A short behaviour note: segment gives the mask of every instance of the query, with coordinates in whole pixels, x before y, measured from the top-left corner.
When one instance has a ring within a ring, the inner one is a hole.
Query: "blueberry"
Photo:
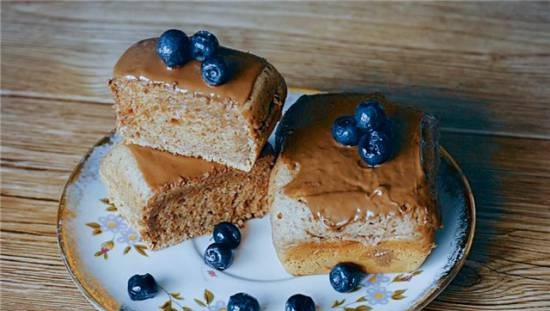
[[[385,122],[386,117],[384,112],[378,101],[372,99],[361,103],[356,107],[355,118],[356,123],[357,127],[365,131],[370,131],[379,129],[381,125]]]
[[[344,293],[351,292],[355,290],[358,286],[360,282],[364,275],[362,271],[359,268],[352,264],[340,263],[333,267],[329,275],[330,282],[332,286],[337,292]]]
[[[144,300],[152,298],[156,295],[158,291],[158,287],[156,282],[152,275],[148,274],[141,275],[133,275],[128,281],[128,287],[127,289],[130,299],[135,301],[138,300]]]
[[[208,58],[214,56],[217,52],[219,47],[219,43],[215,35],[205,30],[200,30],[194,34],[191,38],[191,54],[194,59],[201,62]]]
[[[345,145],[352,146],[357,145],[358,141],[360,137],[360,130],[356,126],[355,120],[353,116],[342,116],[335,120],[332,126],[332,135],[335,140],[339,143]]]
[[[358,149],[359,154],[362,160],[370,166],[374,166],[382,163],[388,159],[391,155],[392,150],[391,141],[389,134],[383,131],[375,131],[377,130],[367,133],[359,140]]]
[[[292,296],[287,300],[285,307],[285,311],[315,311],[316,309],[315,304],[312,298],[301,294],[297,294]]]
[[[229,75],[229,72],[227,64],[224,59],[220,56],[214,56],[202,62],[201,67],[201,75],[203,80],[208,84],[213,86],[217,86],[223,84],[227,79]]]
[[[157,43],[156,49],[158,55],[168,67],[173,68],[184,65],[186,63],[190,60],[190,53],[189,49],[190,41],[186,34],[179,30],[171,29],[164,32],[160,37]]]
[[[258,301],[253,297],[245,293],[238,293],[231,296],[229,299],[227,306],[227,311],[259,311],[260,307]]]
[[[224,270],[228,268],[232,263],[233,257],[231,248],[224,244],[216,243],[212,243],[214,244],[209,245],[204,254],[204,262],[211,267],[220,270]]]
[[[218,243],[227,245],[229,248],[233,249],[238,247],[240,243],[241,239],[241,235],[239,230],[234,224],[227,222],[223,222],[218,224],[214,227],[213,236],[215,242]]]

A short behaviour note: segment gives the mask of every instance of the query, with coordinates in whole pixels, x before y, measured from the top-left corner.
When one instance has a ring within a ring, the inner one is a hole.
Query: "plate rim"
[[[458,173],[464,186],[464,196],[467,200],[466,207],[468,221],[467,236],[465,240],[464,251],[461,257],[445,275],[441,277],[419,301],[406,309],[407,311],[423,309],[442,293],[445,289],[455,278],[464,265],[471,251],[476,229],[476,202],[468,179],[463,172],[459,164],[443,146],[439,146],[440,153]],[[68,187],[76,181],[80,175],[85,163],[89,158],[95,148],[110,142],[115,131],[112,130],[92,146],[73,169],[63,188],[59,201],[59,205],[57,213],[56,232],[59,253],[70,277],[80,291],[91,304],[98,310],[107,310],[84,284],[83,285],[75,272],[76,269],[67,257],[67,241],[65,240],[64,227],[62,222],[67,219],[63,217],[67,214],[67,193]],[[115,305],[119,305],[111,296],[107,294],[100,300],[106,300]]]
[[[448,271],[446,275],[439,279],[435,286],[432,287],[426,298],[418,302],[407,309],[407,311],[412,310],[420,310],[425,308],[429,304],[445,290],[449,284],[453,281],[464,265],[470,253],[474,240],[476,228],[476,203],[470,183],[459,164],[443,146],[440,146],[439,150],[441,155],[448,160],[451,165],[458,173],[464,186],[464,196],[468,201],[466,210],[468,214],[469,221],[467,230],[468,234],[464,248],[464,253],[458,262]]]
[[[73,169],[63,188],[63,190],[59,200],[59,204],[57,212],[56,231],[58,251],[67,270],[70,277],[73,282],[88,301],[91,304],[98,310],[106,311],[106,309],[90,291],[81,281],[77,276],[76,269],[70,261],[68,257],[65,247],[68,243],[65,239],[65,235],[62,222],[67,219],[63,216],[68,214],[66,211],[67,207],[67,191],[69,186],[75,183],[75,181],[79,178],[84,165],[90,157],[95,148],[110,142],[111,138],[116,131],[112,130],[99,140],[90,148]]]

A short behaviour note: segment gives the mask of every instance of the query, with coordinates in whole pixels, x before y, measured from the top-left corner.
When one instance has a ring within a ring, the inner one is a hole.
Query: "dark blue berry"
[[[342,116],[335,120],[332,126],[332,135],[335,140],[339,143],[345,145],[352,146],[357,145],[358,141],[360,137],[360,130],[356,127],[356,123],[353,116]]]
[[[205,30],[200,30],[194,34],[191,38],[191,54],[194,59],[201,62],[208,58],[213,57],[217,52],[219,47],[219,43],[215,35]]]
[[[133,275],[128,281],[128,287],[127,289],[130,299],[135,301],[138,300],[144,300],[152,298],[156,295],[158,291],[158,287],[156,282],[152,275],[148,274],[141,275]]]
[[[214,227],[213,236],[215,242],[218,243],[227,245],[229,248],[233,249],[238,247],[240,243],[241,239],[241,235],[239,230],[234,224],[227,222],[223,222],[218,224]]]
[[[172,29],[164,32],[160,37],[157,43],[156,49],[158,55],[168,67],[173,68],[183,65],[189,61],[191,57],[189,49],[190,41],[186,34],[180,30]]]
[[[257,300],[253,297],[245,293],[238,293],[231,296],[229,299],[227,306],[227,311],[260,311],[260,306]]]
[[[357,127],[364,131],[370,131],[379,129],[381,125],[385,122],[386,117],[384,112],[378,101],[374,100],[367,100],[369,101],[362,102],[356,107],[355,118],[356,123]]]
[[[360,282],[364,275],[362,271],[359,268],[352,264],[340,263],[333,267],[329,275],[330,282],[333,288],[337,291],[341,293],[345,293],[354,291],[358,286]]]
[[[209,245],[204,254],[204,262],[211,267],[220,270],[224,270],[228,268],[232,263],[233,257],[231,248],[224,244],[216,243],[212,243],[214,244]]]
[[[316,309],[315,304],[312,298],[301,294],[297,294],[292,296],[287,300],[285,307],[285,311],[315,311]]]
[[[367,133],[359,140],[358,149],[359,154],[362,160],[370,166],[378,165],[382,163],[388,159],[391,155],[392,150],[392,146],[390,136],[386,132],[382,131],[375,131],[377,130]]]
[[[203,61],[201,65],[201,75],[203,80],[208,84],[213,86],[217,86],[222,84],[227,81],[229,74],[229,69],[223,57],[219,56],[214,56]]]

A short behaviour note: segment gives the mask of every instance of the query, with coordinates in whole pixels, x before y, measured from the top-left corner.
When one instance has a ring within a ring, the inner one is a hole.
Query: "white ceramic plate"
[[[233,265],[224,272],[212,270],[202,262],[202,253],[211,241],[207,236],[185,241],[179,245],[155,252],[149,251],[143,244],[134,230],[127,225],[117,212],[116,207],[105,201],[106,191],[98,175],[99,162],[118,138],[112,135],[101,140],[75,169],[67,184],[60,202],[58,221],[58,235],[60,248],[67,267],[76,284],[95,307],[100,310],[224,310],[229,296],[238,292],[247,292],[259,300],[263,310],[283,310],[286,299],[296,293],[303,293],[312,297],[320,310],[349,311],[388,310],[411,310],[423,308],[446,287],[462,266],[469,251],[473,239],[475,224],[475,207],[471,190],[465,176],[452,158],[443,148],[439,182],[439,202],[444,227],[436,233],[437,247],[418,271],[410,273],[369,275],[363,280],[361,289],[349,294],[338,293],[331,288],[327,275],[294,277],[285,272],[278,260],[271,239],[271,231],[268,217],[249,221],[243,232],[242,244],[237,250]],[[153,299],[139,302],[130,301],[127,292],[127,281],[133,274],[151,273],[162,287],[162,291]],[[286,109],[301,95],[292,92],[287,100]]]

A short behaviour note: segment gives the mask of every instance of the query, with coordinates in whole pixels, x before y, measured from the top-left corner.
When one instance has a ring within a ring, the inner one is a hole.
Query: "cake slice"
[[[117,144],[103,159],[100,168],[100,175],[107,189],[109,198],[117,207],[122,216],[140,233],[142,239],[150,249],[157,250],[180,242],[186,239],[205,234],[210,233],[215,225],[223,221],[229,221],[241,226],[245,220],[255,217],[260,217],[266,213],[266,197],[269,174],[275,159],[269,144],[249,173],[219,164],[200,159],[176,155],[136,145]]]
[[[281,114],[281,108],[285,100],[287,91],[284,79],[275,68],[264,59],[251,54],[221,47],[219,53],[229,65],[231,75],[228,81],[218,86],[210,86],[201,79],[201,63],[193,59],[180,67],[169,69],[156,54],[157,37],[138,42],[130,47],[117,62],[109,85],[115,99],[117,129],[127,143],[150,147],[181,155],[196,157],[221,163],[245,171],[250,171]]]
[[[439,226],[439,218],[436,204],[435,181],[438,161],[437,120],[417,110],[387,102],[380,94],[323,94],[301,97],[284,116],[277,130],[277,139],[281,152],[272,171],[269,188],[269,199],[271,203],[271,220],[274,244],[280,260],[289,274],[300,275],[327,273],[336,263],[349,262],[357,264],[370,273],[403,272],[418,269],[434,246],[434,233]],[[344,115],[354,115],[355,107],[362,101],[375,98],[379,101],[393,124],[393,135],[394,151],[389,159],[379,166],[369,167],[362,162],[356,148],[338,144],[331,135],[331,127],[335,119]]]

